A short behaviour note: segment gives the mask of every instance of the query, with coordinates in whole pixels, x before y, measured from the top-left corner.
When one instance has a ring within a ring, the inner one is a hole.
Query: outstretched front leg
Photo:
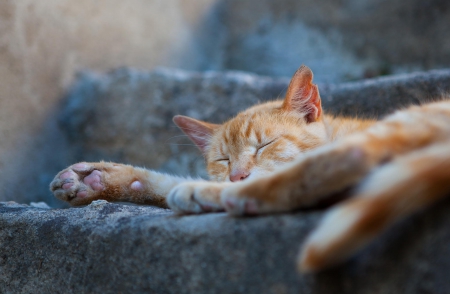
[[[222,193],[222,202],[225,208],[229,213],[234,215],[266,213],[286,211],[315,205],[325,198],[332,194],[354,185],[362,179],[375,167],[391,160],[395,157],[445,140],[450,137],[449,103],[441,102],[419,108],[415,107],[399,112],[376,124],[362,133],[355,134],[334,143],[316,149],[307,154],[306,157],[289,166],[285,167],[271,176],[240,183],[225,189]]]
[[[188,180],[183,178],[160,173],[145,169],[134,167],[129,165],[103,162],[97,162],[91,163],[83,162],[72,165],[58,173],[50,185],[50,189],[57,198],[68,202],[72,205],[83,205],[91,203],[94,200],[102,199],[110,201],[123,201],[154,205],[162,207],[167,207],[166,198],[168,193],[174,186]]]

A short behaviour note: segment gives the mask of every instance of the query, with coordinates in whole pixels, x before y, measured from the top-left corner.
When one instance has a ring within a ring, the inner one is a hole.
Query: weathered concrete
[[[397,225],[354,259],[341,266],[317,275],[297,275],[294,261],[301,243],[307,233],[319,220],[321,212],[300,212],[292,214],[247,218],[232,218],[222,213],[193,216],[174,216],[170,211],[142,206],[131,206],[98,202],[83,208],[59,209],[50,210],[11,203],[0,203],[0,293],[277,293],[349,293],[447,293],[450,288],[448,273],[450,266],[450,217],[450,201],[446,200],[433,208]]]
[[[422,72],[369,79],[357,82],[332,85],[324,85],[320,88],[323,99],[324,108],[334,113],[352,116],[356,115],[361,116],[378,117],[382,117],[398,109],[414,104],[420,104],[445,97],[449,97],[450,89],[450,69],[443,70],[434,70],[426,72]]]
[[[264,75],[282,76],[294,71],[300,63],[305,63],[314,68],[319,82],[339,82],[380,75],[448,67],[450,66],[450,45],[448,29],[450,20],[450,2],[443,0],[392,0],[388,1],[360,0],[348,0],[344,1],[326,0],[319,1],[311,0],[222,0],[223,8],[223,19],[227,33],[225,59],[223,68],[249,71]]]

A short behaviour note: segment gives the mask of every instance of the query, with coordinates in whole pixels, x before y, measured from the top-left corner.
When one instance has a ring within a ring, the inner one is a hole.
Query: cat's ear
[[[285,99],[282,106],[283,109],[289,111],[295,111],[304,114],[305,118],[308,123],[317,121],[321,118],[322,112],[321,101],[317,85],[312,83],[313,77],[312,71],[306,66],[302,65],[296,72],[292,78],[289,85]]]
[[[174,123],[194,142],[204,155],[206,155],[208,147],[210,143],[211,138],[215,129],[217,129],[220,125],[213,124],[194,119],[189,117],[180,115],[176,115],[173,119]]]

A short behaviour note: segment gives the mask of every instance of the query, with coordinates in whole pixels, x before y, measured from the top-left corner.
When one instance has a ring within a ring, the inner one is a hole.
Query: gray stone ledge
[[[223,213],[188,216],[175,216],[168,210],[144,206],[132,206],[101,201],[82,208],[58,209],[46,209],[17,204],[13,202],[0,203],[0,242],[2,251],[0,257],[0,293],[350,293],[446,293],[450,287],[448,272],[450,268],[450,217],[450,200],[445,201],[397,225],[350,261],[341,266],[316,275],[298,275],[295,270],[295,260],[300,244],[307,234],[317,223],[322,213],[318,211],[299,212],[290,214],[245,218],[232,218]]]

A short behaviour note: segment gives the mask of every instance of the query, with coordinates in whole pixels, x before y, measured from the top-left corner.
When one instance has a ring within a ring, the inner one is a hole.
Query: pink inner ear
[[[296,111],[303,114],[308,123],[319,120],[322,114],[321,101],[317,85],[312,83],[313,77],[312,71],[307,66],[301,66],[294,75],[290,82],[286,96],[283,105],[283,109],[290,111]]]
[[[185,116],[178,115],[173,118],[174,123],[193,141],[202,152],[204,154],[206,154],[208,149],[209,143],[214,131],[219,125],[212,124],[208,123]]]

